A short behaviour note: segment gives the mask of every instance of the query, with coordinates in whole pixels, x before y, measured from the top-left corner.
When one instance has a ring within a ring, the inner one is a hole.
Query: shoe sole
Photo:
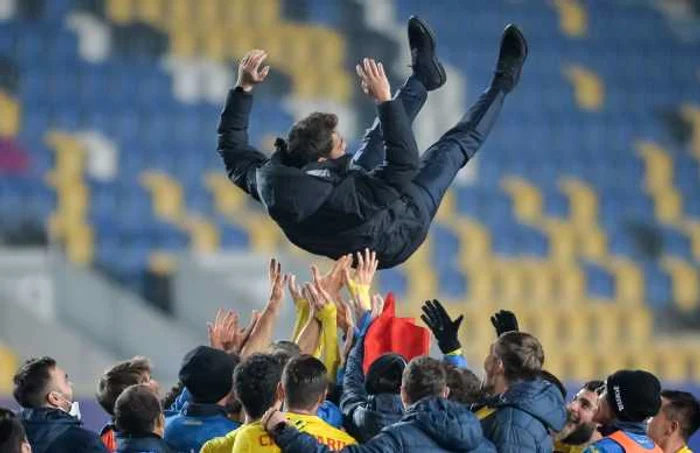
[[[446,82],[446,73],[443,66],[438,59],[435,51],[436,49],[436,43],[437,39],[434,33],[428,25],[421,19],[413,15],[412,19],[429,38],[430,40],[430,47],[433,54],[433,61],[434,65],[438,68],[438,73],[440,78],[440,82],[437,88],[443,86]]]

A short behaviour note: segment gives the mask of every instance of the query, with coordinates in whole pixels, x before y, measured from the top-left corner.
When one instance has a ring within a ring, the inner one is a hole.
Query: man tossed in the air
[[[511,24],[504,30],[494,76],[488,88],[456,125],[420,156],[411,126],[427,97],[427,92],[445,85],[446,74],[435,53],[435,37],[425,22],[413,16],[408,23],[408,35],[412,59],[412,74],[393,98],[382,64],[366,58],[356,68],[364,92],[377,102],[378,118],[364,136],[361,148],[352,156],[346,154],[346,143],[336,130],[338,120],[335,114],[315,113],[293,125],[286,140],[277,139],[275,153],[269,158],[249,145],[247,130],[254,86],[264,81],[270,69],[262,64],[268,54],[261,50],[250,51],[240,63],[237,86],[229,92],[218,129],[218,148],[231,181],[264,205],[271,218],[278,224],[290,241],[304,250],[335,259],[366,248],[376,251],[381,268],[390,268],[407,260],[423,242],[444,195],[460,169],[474,156],[495,123],[507,94],[517,85],[527,53],[525,37]]]

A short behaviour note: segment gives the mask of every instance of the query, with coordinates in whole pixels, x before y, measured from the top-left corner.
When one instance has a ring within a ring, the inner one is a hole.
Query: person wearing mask
[[[447,400],[449,392],[444,364],[441,361],[425,356],[412,359],[405,368],[402,378],[401,397],[405,407],[405,413],[400,422],[387,427],[374,437],[365,443],[346,446],[339,451],[346,452],[367,452],[378,453],[401,452],[408,453],[463,452],[496,453],[494,447],[483,435],[479,422],[466,406]],[[285,453],[330,452],[333,448],[322,444],[314,437],[300,432],[282,412],[273,408],[265,414],[264,421],[265,427],[275,441]]]
[[[115,425],[120,434],[116,453],[171,453],[171,449],[163,439],[165,421],[162,406],[157,396],[148,384],[132,385],[122,392],[116,401],[114,411]]]
[[[557,432],[564,428],[566,421],[566,413],[563,395],[556,386],[542,377],[542,366],[544,362],[543,348],[537,338],[527,333],[512,330],[501,334],[491,346],[490,351],[484,362],[485,375],[484,392],[490,396],[485,399],[476,414],[481,421],[485,436],[493,442],[500,453],[521,452],[549,452],[553,450],[551,432]]]
[[[598,408],[593,421],[601,425],[600,430],[605,437],[587,447],[583,453],[661,453],[662,451],[646,433],[647,426],[646,421],[657,414],[661,406],[661,388],[659,380],[651,373],[641,370],[620,370],[607,377],[604,389],[599,397]]]
[[[0,452],[7,453],[31,453],[32,449],[26,436],[26,433],[22,424],[12,411],[4,408],[0,408]]]
[[[115,452],[117,445],[117,439],[118,433],[116,432],[113,420],[114,414],[114,406],[117,399],[125,389],[133,385],[142,384],[148,384],[157,395],[159,388],[159,383],[152,378],[152,369],[150,361],[146,358],[142,357],[133,357],[135,358],[118,363],[106,371],[100,379],[96,397],[99,404],[111,416],[111,421],[105,425],[100,433],[100,438],[110,452]]]
[[[597,430],[597,424],[592,421],[598,409],[598,401],[599,393],[604,389],[604,381],[593,380],[584,384],[579,390],[571,401],[567,406],[567,421],[564,429],[557,433],[555,437],[555,453],[576,453],[581,452],[591,443],[599,440],[600,436]]]
[[[700,401],[688,392],[673,390],[663,390],[661,394],[661,408],[657,415],[652,418],[648,426],[648,436],[666,453],[692,453],[687,444],[690,438],[700,427]]]
[[[49,357],[42,357],[29,360],[22,365],[13,378],[13,397],[24,408],[21,414],[21,420],[34,453],[103,453],[108,451],[97,434],[82,428],[78,404],[73,401],[72,385],[66,372],[58,366],[55,360]]]
[[[199,346],[186,354],[179,372],[179,379],[190,394],[191,401],[186,402],[179,413],[167,417],[164,438],[175,451],[182,452],[199,451],[208,440],[225,435],[241,425],[229,419],[226,408],[229,399],[234,398],[232,394],[234,369],[238,363],[237,358],[221,350],[206,346]]]

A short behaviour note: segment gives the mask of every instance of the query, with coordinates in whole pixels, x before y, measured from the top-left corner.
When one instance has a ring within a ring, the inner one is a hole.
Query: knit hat
[[[382,393],[394,393],[398,394],[400,390],[402,375],[407,363],[406,359],[398,353],[386,353],[377,358],[370,366],[366,375],[365,386],[367,393],[372,395]]]
[[[659,380],[651,373],[640,370],[620,370],[609,376],[606,381],[607,395],[607,400],[616,416],[620,421],[641,422],[657,414],[661,406],[661,386]]]
[[[205,346],[200,346],[185,354],[179,373],[179,379],[193,396],[193,400],[197,403],[210,404],[216,403],[230,393],[233,383],[233,374],[236,361],[224,351]]]

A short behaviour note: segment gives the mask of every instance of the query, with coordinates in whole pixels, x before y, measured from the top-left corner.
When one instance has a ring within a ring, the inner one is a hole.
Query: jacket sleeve
[[[461,348],[451,352],[443,355],[443,361],[454,366],[458,368],[466,369],[468,367],[467,361],[464,357],[462,353],[462,349]]]
[[[493,416],[490,432],[485,432],[485,434],[494,445],[499,453],[508,453],[531,452],[538,451],[537,444],[532,434],[527,430],[513,423],[513,417],[518,416],[513,408],[504,408],[497,411]]]
[[[378,114],[383,134],[386,153],[386,163],[372,173],[383,179],[391,185],[400,190],[412,181],[419,171],[420,161],[418,149],[412,129],[401,100],[391,100],[378,105]]]
[[[247,132],[250,112],[252,107],[252,95],[238,88],[229,91],[218,128],[218,151],[222,158],[229,178],[232,182],[259,201],[256,184],[255,170],[267,162],[268,158],[249,144]]]
[[[280,431],[276,432],[273,436],[275,442],[280,448],[283,453],[329,453],[333,451],[327,446],[319,443],[315,438],[308,434],[302,433],[292,426],[288,425]],[[391,453],[404,451],[401,445],[390,433],[382,432],[364,444],[355,444],[344,447],[340,452],[347,453]]]
[[[352,348],[347,360],[343,381],[343,391],[340,402],[340,407],[343,414],[357,430],[361,430],[362,418],[358,412],[359,409],[368,404],[368,396],[364,386],[365,379],[363,374],[362,365],[364,357],[364,337],[360,337],[356,343]]]

